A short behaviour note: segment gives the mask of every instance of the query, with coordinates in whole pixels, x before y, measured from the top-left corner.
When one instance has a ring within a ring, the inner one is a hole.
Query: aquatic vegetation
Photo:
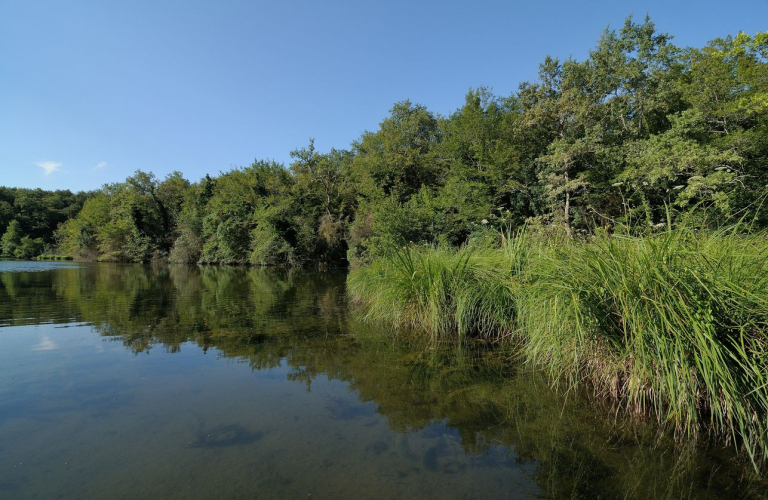
[[[567,239],[555,243],[521,234],[503,239],[499,249],[474,249],[471,245],[454,251],[438,247],[410,247],[352,272],[348,280],[350,297],[364,308],[363,319],[383,321],[392,325],[425,330],[432,336],[453,334],[516,339],[521,360],[542,368],[554,383],[566,388],[588,385],[600,397],[631,413],[653,415],[683,436],[694,437],[704,430],[743,447],[757,468],[768,454],[768,245],[765,234],[741,234],[737,228],[706,232],[685,227],[640,237],[621,234],[602,234],[583,241]]]
[[[553,380],[566,382],[570,387],[588,381],[601,396],[617,401],[626,411],[651,413],[689,437],[706,428],[724,437],[742,441],[753,460],[768,455],[767,415],[768,411],[768,247],[764,235],[743,235],[733,232],[701,233],[690,230],[678,230],[647,237],[606,236],[593,238],[589,243],[561,246],[540,254],[536,264],[529,267],[525,292],[518,295],[517,306],[525,359],[545,369]]]
[[[220,448],[234,446],[242,446],[251,444],[262,439],[264,433],[260,431],[254,432],[248,430],[243,425],[236,423],[231,424],[219,425],[208,428],[202,426],[195,434],[193,440],[188,443],[188,446],[192,448]]]
[[[511,331],[514,315],[514,284],[510,277],[511,269],[505,255],[495,250],[466,247],[456,250],[444,247],[429,248],[403,247],[384,258],[376,260],[369,266],[357,269],[349,275],[348,290],[354,301],[365,306],[364,319],[426,331],[434,338],[454,334],[461,336],[471,334],[489,337],[496,337]]]

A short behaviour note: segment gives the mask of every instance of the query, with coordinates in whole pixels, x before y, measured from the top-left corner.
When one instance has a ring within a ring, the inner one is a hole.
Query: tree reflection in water
[[[675,442],[653,422],[615,417],[609,408],[601,408],[585,394],[558,394],[539,374],[514,364],[512,352],[483,345],[424,344],[418,336],[381,330],[358,322],[345,303],[345,273],[264,270],[252,268],[93,264],[36,272],[0,272],[0,325],[55,323],[88,323],[101,335],[139,354],[157,348],[175,354],[191,343],[222,357],[249,364],[253,371],[288,366],[288,380],[303,384],[309,392],[318,376],[345,383],[357,396],[359,406],[343,399],[329,400],[325,409],[335,418],[353,420],[379,414],[391,430],[404,436],[419,430],[431,441],[428,450],[409,450],[407,440],[401,440],[397,450],[385,441],[374,441],[364,448],[373,458],[395,452],[414,457],[414,470],[451,474],[463,471],[469,462],[522,469],[536,482],[546,496],[554,498],[763,498],[767,487],[726,448],[713,445],[707,449]],[[262,438],[235,423],[197,433],[190,447],[222,447],[234,443],[253,443]],[[454,438],[459,441],[462,457],[451,447]]]

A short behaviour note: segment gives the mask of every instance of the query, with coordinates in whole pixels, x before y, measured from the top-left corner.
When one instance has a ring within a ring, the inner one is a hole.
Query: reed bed
[[[528,267],[525,291],[516,300],[524,359],[545,369],[553,381],[566,383],[569,388],[587,382],[600,396],[612,399],[627,411],[655,415],[662,423],[670,424],[682,435],[693,436],[705,429],[742,445],[756,465],[768,455],[768,284],[768,246],[764,235],[748,236],[726,231],[706,234],[686,229],[648,237],[604,236],[539,253],[535,264]]]
[[[348,291],[354,302],[363,306],[363,319],[426,332],[434,338],[448,335],[497,337],[512,330],[514,319],[514,283],[509,278],[511,269],[505,255],[495,250],[466,247],[456,250],[446,247],[423,248],[405,247],[391,254],[351,273],[348,280]]]
[[[640,237],[606,233],[581,242],[536,240],[523,233],[504,238],[497,248],[464,247],[460,249],[409,247],[354,271],[349,278],[349,292],[366,319],[427,332],[431,337],[469,335],[517,340],[521,359],[543,369],[554,383],[566,389],[586,385],[625,412],[655,416],[662,424],[672,426],[680,436],[695,437],[704,431],[742,447],[758,469],[768,455],[768,241],[765,234],[742,234],[735,229],[707,233],[684,228]]]

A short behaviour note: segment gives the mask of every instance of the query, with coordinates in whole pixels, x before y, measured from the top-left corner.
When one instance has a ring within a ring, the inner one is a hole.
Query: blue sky
[[[752,34],[768,28],[768,0],[712,1],[464,1],[358,1],[338,0],[210,1],[77,1],[5,0],[0,3],[0,185],[85,190],[120,181],[137,169],[154,171],[160,178],[177,169],[191,180],[252,163],[255,158],[290,162],[289,152],[315,138],[318,149],[345,148],[365,130],[374,130],[394,103],[407,98],[443,115],[459,107],[468,88],[485,85],[501,95],[511,94],[523,80],[535,80],[538,64],[547,56],[584,58],[606,26],[620,28],[628,13],[640,18],[649,13],[659,29],[675,36],[675,44],[700,46],[713,38],[742,31]]]

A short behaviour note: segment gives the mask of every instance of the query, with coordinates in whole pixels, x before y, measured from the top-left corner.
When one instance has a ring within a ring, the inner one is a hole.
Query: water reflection
[[[357,323],[346,309],[343,274],[214,267],[162,267],[100,264],[63,266],[55,269],[13,269],[13,263],[0,263],[0,324],[9,328],[0,329],[0,490],[14,498],[60,496],[78,498],[111,496],[201,498],[228,497],[411,498],[765,498],[766,483],[757,479],[725,449],[675,445],[653,425],[600,416],[582,394],[557,395],[538,374],[516,368],[506,353],[483,346],[431,346]]]

